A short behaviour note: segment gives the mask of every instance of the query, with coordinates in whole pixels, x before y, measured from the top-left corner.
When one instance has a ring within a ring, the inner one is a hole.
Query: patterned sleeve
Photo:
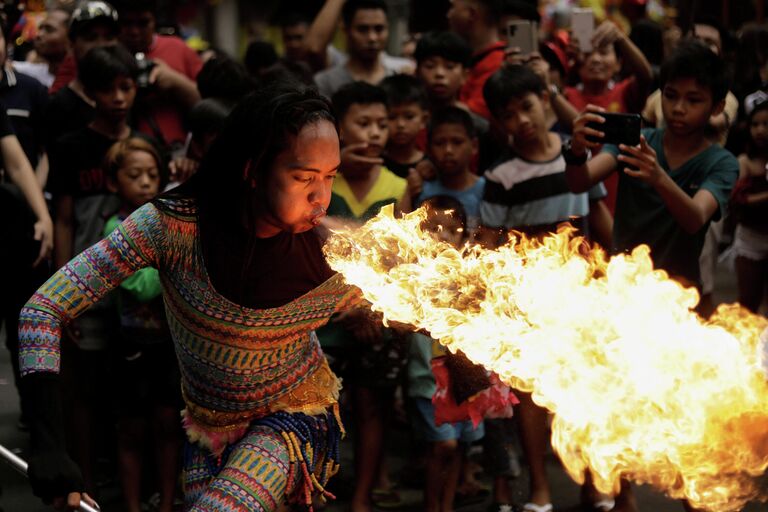
[[[58,373],[60,361],[60,342],[62,327],[72,320],[139,269],[149,266],[159,267],[162,255],[159,249],[163,233],[160,214],[152,204],[147,204],[137,210],[104,239],[81,253],[60,269],[44,284],[35,293],[21,311],[19,323],[20,362],[22,375],[41,371]]]

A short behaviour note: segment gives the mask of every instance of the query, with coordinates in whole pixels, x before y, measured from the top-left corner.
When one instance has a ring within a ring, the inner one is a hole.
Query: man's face
[[[468,36],[469,34],[473,19],[476,13],[472,0],[450,0],[450,7],[447,13],[447,16],[451,30],[464,37]]]
[[[304,126],[293,139],[289,147],[277,155],[263,183],[257,183],[256,187],[263,187],[257,199],[265,207],[261,221],[274,232],[285,231],[292,233],[299,233],[309,230],[318,225],[330,203],[333,182],[340,164],[339,139],[335,127],[331,122],[323,120]]]
[[[662,90],[662,109],[667,128],[676,135],[682,136],[700,130],[708,124],[710,117],[713,113],[713,103],[711,91],[701,85],[693,78],[679,78],[666,83]]]
[[[156,22],[154,14],[149,11],[127,11],[119,13],[120,35],[121,42],[133,53],[140,52],[146,53],[151,46],[156,26]]]
[[[79,62],[91,48],[113,45],[118,41],[115,32],[109,23],[95,22],[83,28],[75,37],[72,43],[73,50],[76,60]]]
[[[447,103],[452,101],[458,97],[459,91],[464,83],[466,76],[466,71],[463,65],[457,62],[451,61],[439,56],[431,56],[421,61],[417,68],[417,76],[424,82],[430,97],[438,101]]]
[[[305,23],[301,22],[293,25],[284,26],[282,30],[282,36],[285,53],[285,57],[290,60],[304,60],[306,53],[304,47],[304,40],[309,26]]]
[[[68,16],[65,11],[58,10],[54,10],[49,12],[38,27],[38,32],[34,41],[34,46],[37,53],[48,61],[59,61],[65,56],[69,48],[69,41],[67,31]]]
[[[380,9],[359,9],[355,13],[350,24],[346,29],[349,55],[365,62],[372,62],[378,59],[380,54],[384,49],[388,39],[388,24],[385,12]]]

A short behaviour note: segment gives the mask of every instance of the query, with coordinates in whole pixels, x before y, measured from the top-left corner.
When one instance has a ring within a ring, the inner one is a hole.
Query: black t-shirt
[[[15,133],[33,169],[37,166],[39,156],[43,152],[46,140],[46,113],[49,100],[47,88],[34,78],[7,68],[2,74],[0,81],[0,97],[4,104]]]
[[[383,157],[384,163],[383,165],[396,175],[402,178],[408,178],[409,169],[414,168],[422,161],[426,159],[426,155],[417,161],[412,163],[399,163],[384,155]]]
[[[46,142],[49,150],[60,137],[85,127],[92,121],[96,110],[69,87],[65,86],[55,93],[50,100],[45,118],[47,127]]]
[[[15,133],[9,117],[6,111],[6,107],[4,103],[0,102],[0,139],[6,136],[11,135],[15,135]]]
[[[321,253],[322,242],[316,229],[297,234],[284,232],[269,238],[257,238],[252,249],[252,258],[248,261],[248,236],[241,230],[232,228],[213,231],[210,243],[204,243],[206,268],[214,288],[232,302],[249,308],[264,309],[282,306],[303,295],[323,283],[334,274]]]

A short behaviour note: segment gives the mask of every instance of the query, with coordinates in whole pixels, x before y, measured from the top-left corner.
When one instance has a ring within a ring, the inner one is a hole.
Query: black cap
[[[71,17],[69,28],[69,35],[70,39],[74,39],[85,27],[95,22],[101,22],[111,26],[116,34],[118,33],[118,14],[115,8],[110,4],[104,1],[96,0],[87,0],[79,3]]]

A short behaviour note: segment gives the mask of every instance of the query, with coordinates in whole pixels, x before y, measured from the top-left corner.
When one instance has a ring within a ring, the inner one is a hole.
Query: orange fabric
[[[466,80],[459,94],[459,99],[468,106],[471,110],[487,119],[490,119],[490,113],[483,97],[483,87],[487,79],[501,67],[504,61],[504,55],[505,43],[498,41],[481,51],[476,53],[473,58],[473,64],[470,69]]]

